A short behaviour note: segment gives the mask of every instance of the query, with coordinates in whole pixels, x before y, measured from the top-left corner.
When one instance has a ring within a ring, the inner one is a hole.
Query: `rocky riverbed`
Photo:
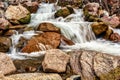
[[[97,0],[2,0],[0,3],[0,80],[119,80],[120,78],[120,29],[120,0],[103,0],[105,1]]]

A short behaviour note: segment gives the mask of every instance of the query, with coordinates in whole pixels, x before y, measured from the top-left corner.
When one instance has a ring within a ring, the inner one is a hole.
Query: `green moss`
[[[28,24],[30,22],[31,16],[29,13],[26,17],[20,19],[19,22],[22,24]]]

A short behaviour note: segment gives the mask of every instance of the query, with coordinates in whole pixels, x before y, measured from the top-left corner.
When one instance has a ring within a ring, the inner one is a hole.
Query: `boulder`
[[[54,72],[61,73],[66,71],[66,67],[69,60],[69,55],[68,55],[62,51],[58,49],[53,49],[46,51],[44,59],[42,63],[43,69],[43,71],[48,72]]]
[[[74,11],[72,7],[63,7],[63,8],[58,10],[55,14],[55,16],[54,14],[55,18],[59,17],[63,17],[64,18],[73,13],[74,13]]]
[[[11,59],[4,53],[0,53],[0,71],[4,74],[9,74],[15,71],[16,71],[16,69]]]
[[[109,16],[105,16],[101,18],[102,21],[110,26],[114,28],[116,28],[120,23],[119,17],[118,17],[115,15],[114,15],[110,17]]]
[[[116,42],[120,42],[120,35],[117,33],[113,33],[112,35],[111,33],[110,39],[111,41]]]
[[[7,9],[5,13],[5,17],[13,24],[26,24],[30,22],[30,17],[31,19],[30,13],[26,8],[19,4],[19,5],[16,6],[10,5]]]
[[[120,73],[118,69],[120,68],[119,66],[120,66],[119,60],[120,62],[120,57],[118,56],[110,55],[106,53],[102,53],[88,50],[78,50],[80,51],[75,51],[71,52],[70,64],[73,71],[75,73],[81,76],[81,80],[98,80],[96,79],[102,80],[106,80],[110,79],[111,80],[115,80],[120,79],[119,77]],[[115,70],[117,69],[118,71]]]
[[[95,35],[98,36],[106,32],[107,31],[109,26],[102,22],[93,22],[95,23],[91,24],[92,29]]]
[[[9,21],[4,18],[0,18],[0,29],[3,30],[4,30],[8,29],[10,25]]]
[[[63,35],[61,35],[61,45],[74,45],[74,42],[73,41],[68,39]]]
[[[21,74],[16,74],[8,76],[5,77],[8,78],[12,78],[14,80],[62,80],[61,76],[59,74],[49,73],[51,74],[41,73],[23,73]]]
[[[6,37],[0,37],[0,52],[8,52],[10,47],[12,43],[11,39]]]
[[[37,29],[38,31],[49,32],[55,32],[60,33],[60,28],[57,27],[51,23],[43,22],[45,23],[41,23],[38,27]]]
[[[57,33],[53,32],[44,32],[46,33],[41,33],[40,35],[32,37],[28,42],[28,44],[24,47],[23,47],[21,51],[24,52],[30,53],[33,52],[42,51],[54,48],[56,48],[60,45],[60,41],[61,35]]]
[[[39,6],[38,2],[27,2],[22,5],[27,8],[30,12],[31,13],[36,13],[39,7]]]

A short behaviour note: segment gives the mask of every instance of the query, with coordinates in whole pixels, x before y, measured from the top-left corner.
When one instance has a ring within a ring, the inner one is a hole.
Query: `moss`
[[[120,78],[120,67],[119,67],[115,68],[115,69],[110,71],[109,73],[101,75],[100,78],[100,80],[119,80]]]
[[[31,16],[29,13],[26,17],[20,19],[19,22],[22,24],[28,24],[30,22]]]

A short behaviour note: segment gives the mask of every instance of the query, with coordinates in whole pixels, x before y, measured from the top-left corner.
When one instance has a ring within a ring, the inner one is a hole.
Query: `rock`
[[[0,18],[0,29],[3,30],[4,30],[8,29],[10,25],[9,21],[4,18]]]
[[[108,40],[109,40],[109,39],[111,35],[112,33],[113,35],[113,30],[108,28],[108,29],[105,34],[104,38]]]
[[[10,38],[4,37],[0,37],[0,52],[8,52],[10,47],[12,43]]]
[[[74,42],[66,38],[65,36],[61,35],[61,45],[74,45]]]
[[[74,11],[72,7],[63,7],[63,8],[57,11],[54,16],[55,16],[55,18],[59,17],[63,17],[64,18],[73,13],[74,13]]]
[[[104,24],[106,23],[100,22],[93,22],[95,23],[91,24],[92,29],[96,36],[98,36],[104,33],[108,30],[108,25]]]
[[[67,80],[81,80],[80,75],[72,75],[71,77],[66,79]]]
[[[21,74],[16,74],[5,77],[8,78],[12,78],[14,80],[61,80],[63,79],[59,76],[61,75],[50,73],[51,74],[41,73],[23,73]],[[29,77],[28,78],[28,76],[29,76]]]
[[[11,5],[17,5],[21,3],[22,4],[26,2],[29,2],[31,0],[7,0],[10,6]]]
[[[1,70],[3,74],[9,74],[15,71],[16,71],[16,69],[11,59],[4,53],[0,53],[0,72]]]
[[[109,79],[113,80],[117,80],[118,76],[116,79],[115,75],[116,77],[118,73],[119,74],[120,72],[119,72],[116,74],[112,73],[110,74],[108,73],[120,66],[119,61],[120,61],[120,57],[112,55],[111,55],[104,53],[97,52],[93,51],[85,50],[78,50],[80,51],[75,51],[71,52],[70,64],[72,69],[74,73],[79,74],[81,76],[81,80],[97,80],[97,79],[101,80],[105,80]],[[103,77],[104,75],[108,75],[107,78]],[[112,79],[110,78],[113,77]]]
[[[39,31],[48,32],[55,32],[60,33],[60,28],[57,27],[51,23],[49,23],[43,22],[45,23],[42,23],[38,26],[37,30]]]
[[[30,17],[31,19],[30,12],[28,10],[21,5],[20,4],[16,6],[14,6],[10,5],[7,9],[5,13],[5,17],[13,24],[26,24],[30,22]]]
[[[120,23],[120,22],[119,18],[115,15],[111,16],[112,17],[105,16],[100,19],[105,23],[114,28],[116,28]]]
[[[111,41],[116,42],[120,42],[120,35],[117,33],[113,33],[112,35],[111,33],[110,39]]]
[[[36,13],[39,7],[39,6],[38,2],[27,2],[22,5],[27,8],[30,12],[31,13]]]
[[[1,35],[6,36],[11,36],[16,33],[15,30],[6,30],[8,31],[3,31],[3,34]]]
[[[59,7],[60,6],[72,5],[74,7],[82,7],[82,1],[84,0],[59,0],[58,3]]]
[[[69,56],[65,53],[62,51],[58,49],[53,49],[46,51],[45,56],[45,57],[42,63],[43,69],[45,72],[54,72],[61,73],[66,71],[66,67],[69,60]]]
[[[60,45],[60,41],[61,35],[57,33],[53,32],[44,32],[46,33],[41,33],[40,35],[33,37],[29,40],[27,45],[24,47],[23,47],[21,51],[24,52],[30,53],[33,52],[42,51],[50,49],[56,48]]]

